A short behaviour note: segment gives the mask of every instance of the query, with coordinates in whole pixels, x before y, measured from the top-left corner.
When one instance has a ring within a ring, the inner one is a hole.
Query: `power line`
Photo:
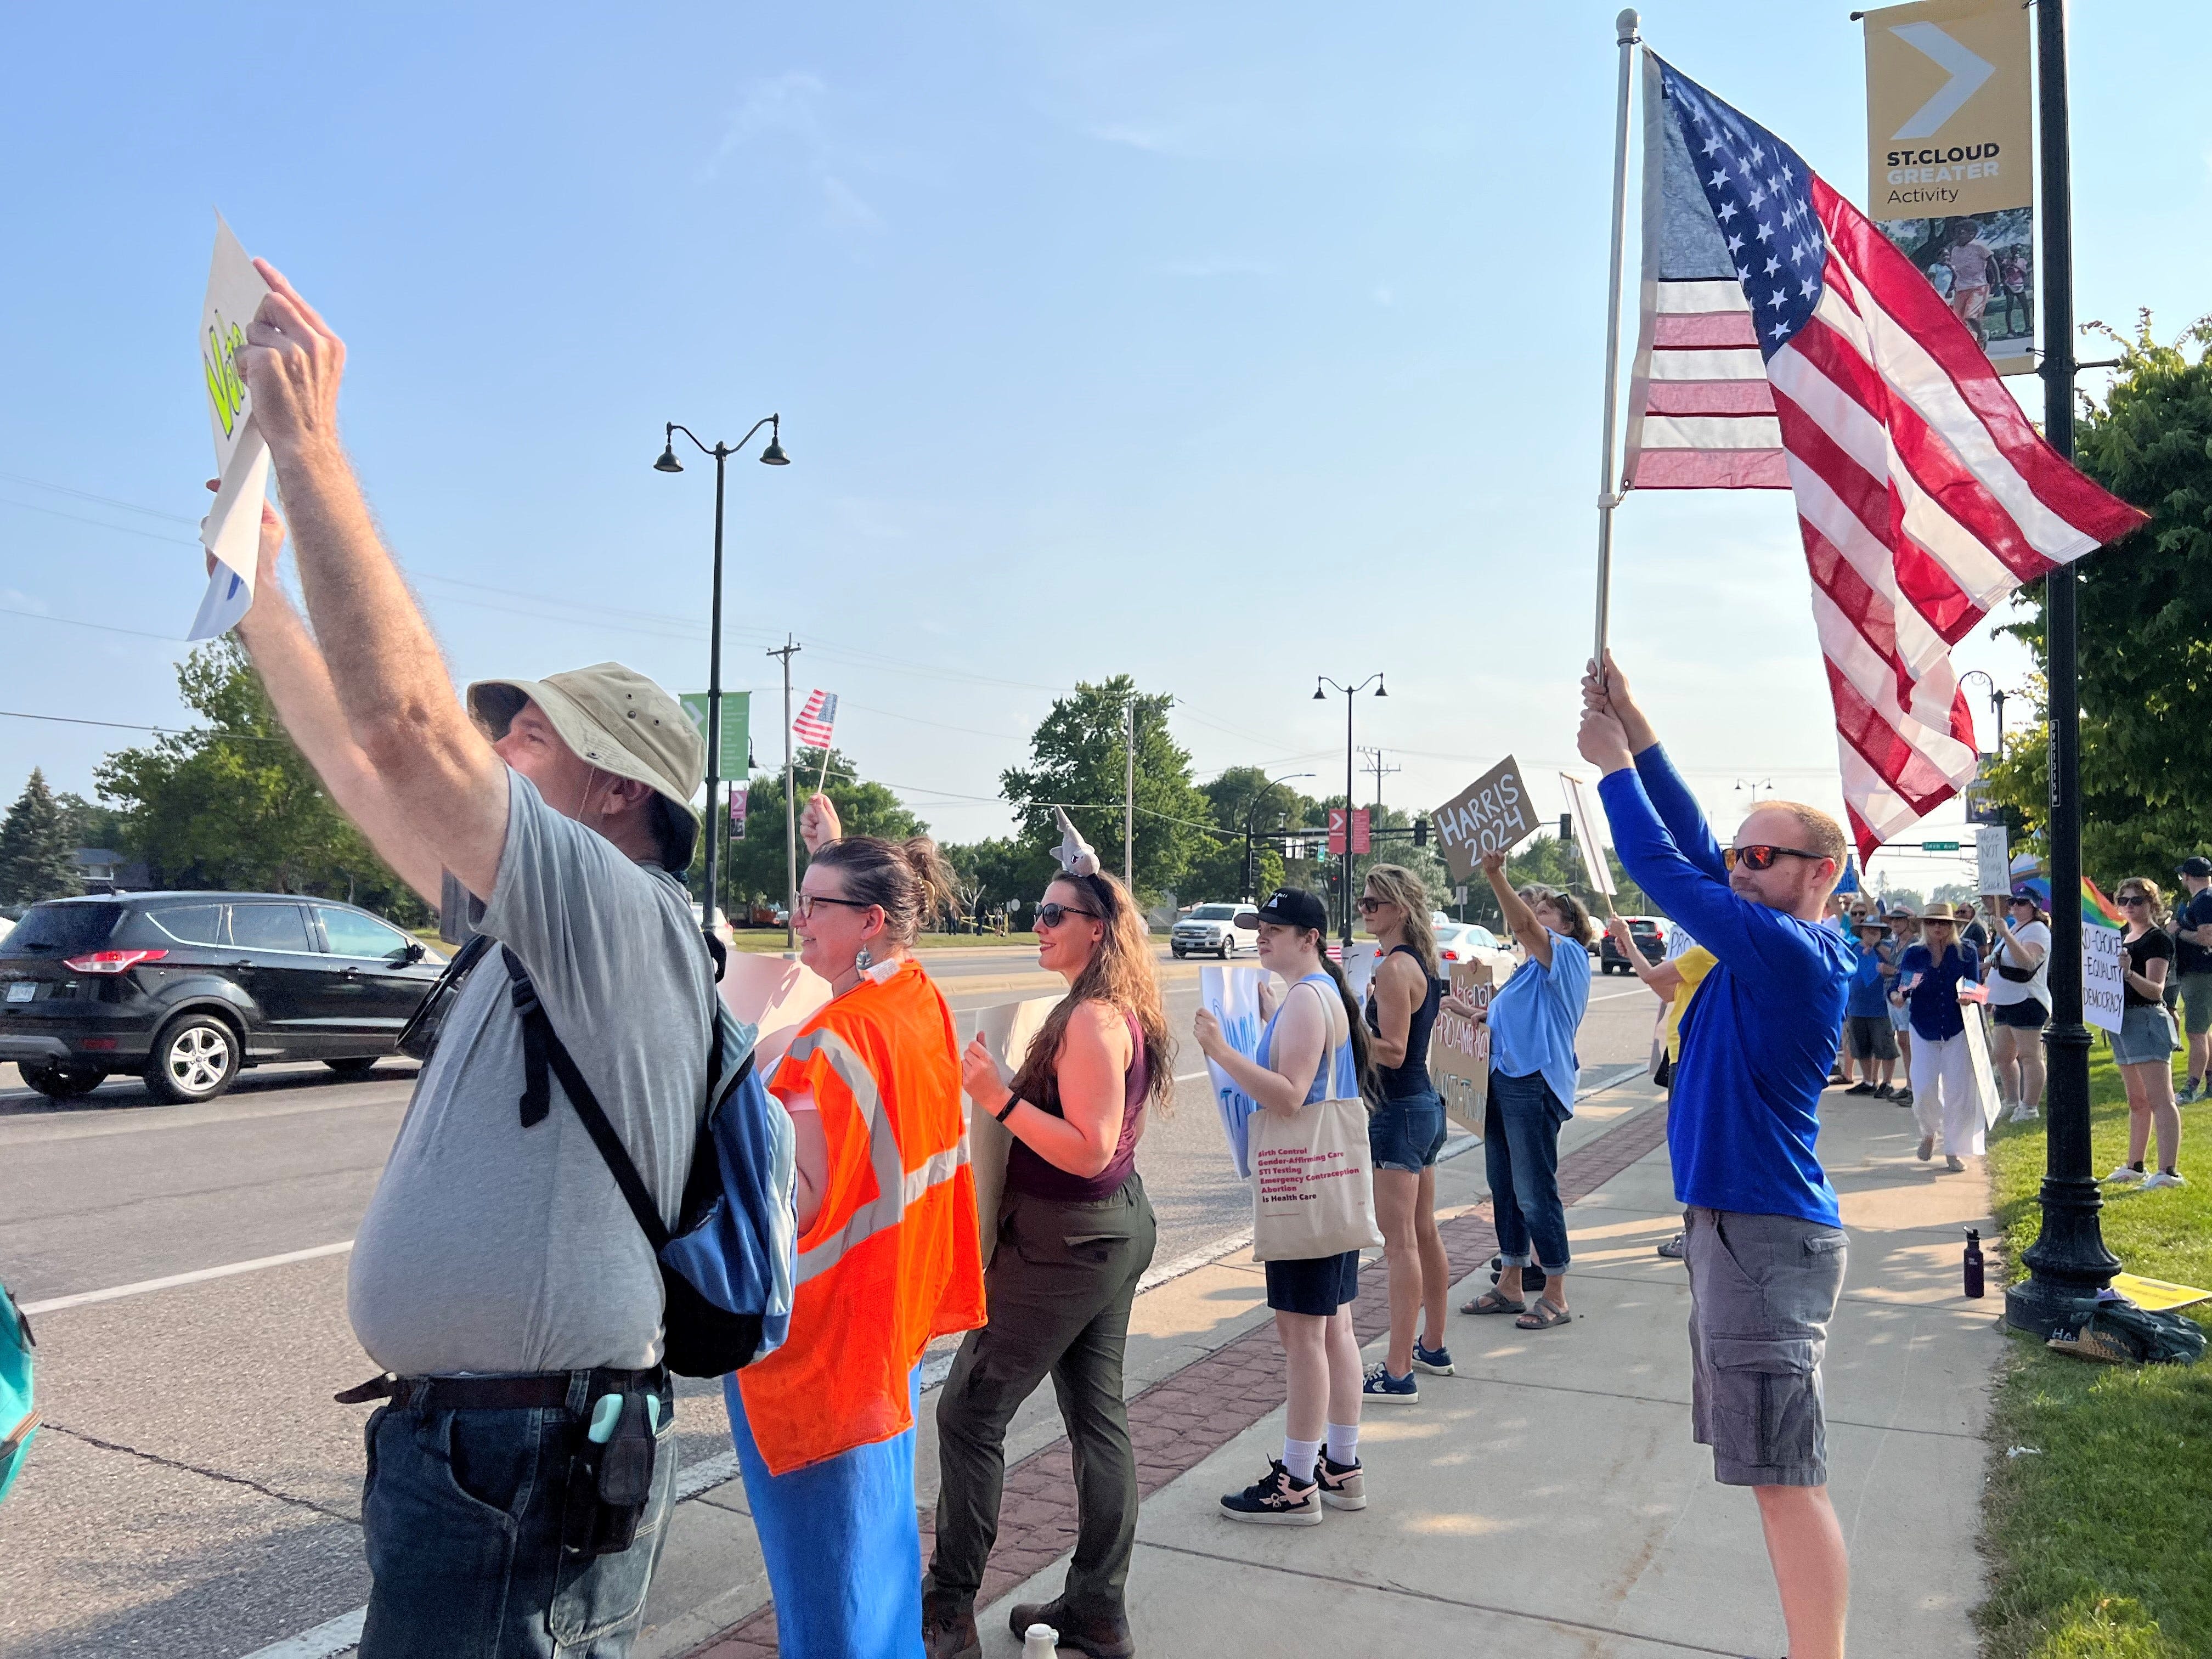
[[[230,740],[287,743],[289,738],[263,734],[228,732],[202,729],[174,729],[140,724],[61,716],[20,711],[0,710],[0,716],[48,722],[147,732],[170,737],[222,738]]]

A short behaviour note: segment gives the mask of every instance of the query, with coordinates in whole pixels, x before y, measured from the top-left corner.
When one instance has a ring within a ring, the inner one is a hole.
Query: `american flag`
[[[837,696],[817,689],[812,691],[805,705],[793,723],[793,733],[805,745],[826,750],[830,743],[837,705]]]
[[[1623,488],[1793,489],[1813,582],[1814,615],[1838,720],[1843,790],[1862,858],[1972,781],[1978,768],[1973,728],[1948,650],[2021,585],[2136,528],[2146,516],[2102,490],[2055,453],[2030,425],[1972,336],[1901,252],[1785,144],[1646,51],[1643,301]]]

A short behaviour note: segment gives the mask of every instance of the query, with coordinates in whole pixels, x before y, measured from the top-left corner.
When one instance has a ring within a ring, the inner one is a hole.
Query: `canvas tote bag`
[[[1254,1203],[1254,1260],[1261,1261],[1316,1258],[1382,1245],[1374,1215],[1366,1104],[1359,1097],[1347,1041],[1332,1056],[1330,1097],[1309,1102],[1288,1115],[1264,1109],[1253,1112],[1247,1125]]]

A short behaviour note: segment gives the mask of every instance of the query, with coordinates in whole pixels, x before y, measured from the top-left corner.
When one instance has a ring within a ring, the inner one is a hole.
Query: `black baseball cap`
[[[2200,878],[2212,878],[2212,860],[2201,855],[2193,855],[2183,860],[2176,873],[2185,876]]]
[[[1328,912],[1318,896],[1304,890],[1278,889],[1256,911],[1246,910],[1235,917],[1236,925],[1249,928],[1263,922],[1316,931],[1326,934],[1328,923]]]

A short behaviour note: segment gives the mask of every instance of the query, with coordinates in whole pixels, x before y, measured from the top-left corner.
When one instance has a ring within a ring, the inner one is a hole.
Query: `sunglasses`
[[[2142,894],[2124,894],[2117,895],[2116,902],[2121,905],[2129,906],[2147,905],[2149,902],[2148,896]]]
[[[1813,860],[1821,860],[1825,855],[1789,848],[1760,844],[1721,849],[1724,868],[1732,872],[1739,864],[1753,872],[1761,872],[1770,869],[1778,857],[1792,857]]]
[[[1392,901],[1364,895],[1357,902],[1358,910],[1364,915],[1371,915],[1389,904]]]
[[[872,903],[830,896],[801,893],[798,897],[796,913],[799,921],[810,921],[817,906],[824,903],[864,910],[875,908]]]
[[[1070,915],[1082,915],[1097,919],[1097,912],[1047,901],[1037,906],[1036,919],[1038,925],[1056,928]]]

